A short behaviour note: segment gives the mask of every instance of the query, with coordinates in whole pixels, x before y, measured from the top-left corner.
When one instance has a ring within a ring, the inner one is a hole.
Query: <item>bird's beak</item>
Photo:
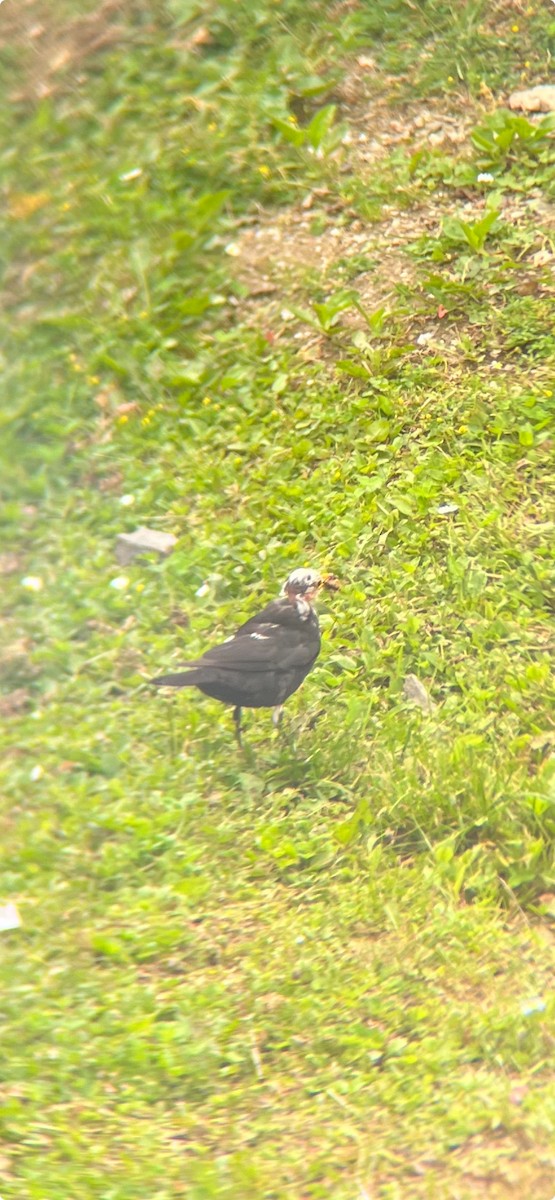
[[[341,582],[334,574],[328,574],[322,576],[321,584],[326,590],[337,591],[341,588]]]

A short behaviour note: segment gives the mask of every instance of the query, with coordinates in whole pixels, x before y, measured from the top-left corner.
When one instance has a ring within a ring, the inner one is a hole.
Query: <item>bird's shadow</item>
[[[241,748],[236,748],[237,756],[251,772],[264,779],[264,790],[270,793],[293,788],[301,797],[305,790],[312,791],[319,783],[321,774],[318,763],[319,742],[311,735],[320,713],[306,719],[284,718],[277,731],[263,734],[251,726],[249,739],[249,726],[244,729]]]
[[[247,714],[243,720],[240,745],[234,735],[234,724],[231,712],[219,727],[216,741],[212,738],[207,739],[200,721],[197,727],[195,717],[189,714],[188,729],[183,729],[179,704],[171,699],[167,702],[166,753],[173,761],[181,761],[184,755],[197,761],[197,766],[201,766],[203,759],[210,771],[232,786],[239,776],[250,776],[253,783],[257,779],[264,795],[291,789],[299,793],[300,798],[307,791],[312,792],[321,783],[320,738],[314,731],[325,712],[323,708],[309,714],[295,715],[284,713],[278,729]]]

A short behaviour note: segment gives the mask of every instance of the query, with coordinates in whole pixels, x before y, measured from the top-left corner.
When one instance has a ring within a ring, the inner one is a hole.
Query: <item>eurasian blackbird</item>
[[[296,568],[288,577],[278,598],[270,602],[263,610],[239,627],[235,634],[194,661],[184,664],[185,669],[152,679],[154,685],[181,687],[195,686],[209,696],[234,706],[234,718],[237,739],[241,745],[241,711],[243,707],[274,707],[273,722],[277,727],[284,701],[296,691],[314,664],[320,650],[320,635],[318,619],[312,605],[321,587],[334,591],[340,586],[334,575],[323,575],[309,568]]]

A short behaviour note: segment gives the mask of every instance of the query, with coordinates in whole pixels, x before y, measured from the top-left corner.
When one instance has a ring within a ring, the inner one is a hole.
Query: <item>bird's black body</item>
[[[187,670],[155,679],[154,683],[181,687],[196,686],[204,693],[223,702],[244,707],[268,707],[280,705],[298,688],[316,660],[320,649],[320,635],[318,621],[314,610],[304,601],[300,612],[297,604],[284,597],[273,601],[262,611],[239,628],[233,637],[209,650],[199,659],[186,664]]]
[[[239,730],[241,707],[279,707],[295,692],[311,669],[320,651],[320,634],[317,616],[310,602],[321,585],[336,589],[338,585],[332,577],[319,577],[315,572],[298,570],[291,575],[284,586],[284,594],[272,601],[259,613],[243,624],[231,638],[209,650],[200,658],[185,664],[183,670],[155,678],[153,684],[180,687],[195,686],[208,696],[235,706],[235,719]]]

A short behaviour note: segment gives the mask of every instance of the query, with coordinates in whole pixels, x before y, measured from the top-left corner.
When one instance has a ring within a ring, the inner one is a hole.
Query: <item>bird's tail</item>
[[[171,686],[176,687],[197,686],[201,682],[202,672],[197,669],[190,669],[153,678],[150,682],[157,686]]]

